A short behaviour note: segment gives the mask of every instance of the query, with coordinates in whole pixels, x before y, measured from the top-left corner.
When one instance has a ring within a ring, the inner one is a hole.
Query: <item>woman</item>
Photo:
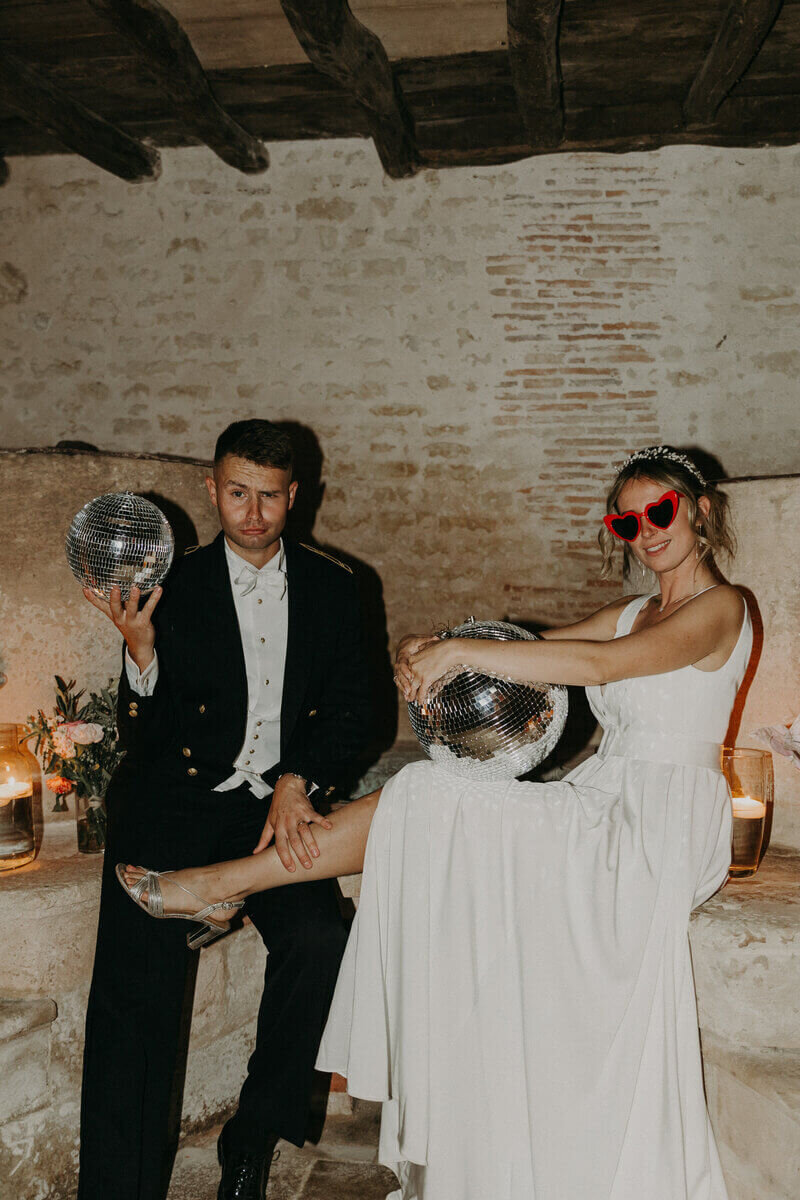
[[[661,594],[621,598],[586,619],[530,642],[412,639],[402,646],[396,676],[406,698],[424,699],[434,681],[459,664],[523,679],[586,685],[589,703],[605,731],[597,753],[557,783],[472,783],[428,762],[411,764],[376,793],[344,808],[315,836],[300,829],[295,851],[307,869],[294,878],[363,872],[361,898],[319,1057],[319,1067],[346,1075],[353,1095],[384,1101],[380,1159],[398,1173],[401,1200],[726,1200],[727,1195],[705,1106],[687,929],[690,912],[724,883],[730,859],[731,798],[720,768],[720,747],[751,650],[752,630],[743,597],[712,573],[714,550],[733,552],[724,499],[686,457],[669,447],[651,447],[626,459],[610,490],[600,539],[607,575],[615,543],[656,573]],[[120,866],[120,880],[142,907],[189,917],[201,903],[218,906],[204,918],[224,922],[226,910],[256,891],[290,881],[277,849],[247,859],[165,877]]]

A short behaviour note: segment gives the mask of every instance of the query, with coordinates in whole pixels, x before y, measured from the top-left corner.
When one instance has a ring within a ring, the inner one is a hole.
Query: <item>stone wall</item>
[[[0,660],[7,682],[0,694],[0,720],[21,723],[39,707],[49,710],[53,702],[53,675],[77,679],[80,686],[99,687],[120,673],[122,640],[112,624],[87,603],[65,560],[64,540],[71,518],[80,507],[99,494],[127,489],[144,494],[160,505],[172,521],[179,553],[187,546],[209,541],[220,528],[203,483],[205,471],[200,465],[126,456],[54,453],[32,454],[0,452]]]
[[[154,185],[127,186],[71,156],[13,161],[11,180],[0,192],[0,329],[2,445],[29,447],[77,437],[106,449],[208,457],[219,428],[236,415],[270,415],[304,425],[307,456],[320,458],[326,487],[316,526],[317,537],[368,562],[385,582],[390,624],[425,628],[442,619],[460,619],[474,608],[555,622],[584,614],[609,597],[614,585],[600,584],[595,540],[610,463],[632,447],[664,439],[713,452],[729,476],[800,471],[800,428],[795,420],[799,246],[786,232],[796,228],[800,195],[798,148],[752,150],[679,147],[635,155],[557,155],[494,168],[429,171],[402,183],[384,179],[371,145],[356,140],[277,145],[267,175],[244,179],[201,148],[164,153],[164,176]]]

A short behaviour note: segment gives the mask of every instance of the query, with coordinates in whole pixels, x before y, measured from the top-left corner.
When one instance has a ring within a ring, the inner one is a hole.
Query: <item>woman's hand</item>
[[[410,683],[403,691],[406,700],[424,704],[429,697],[432,685],[455,666],[464,662],[467,656],[466,639],[449,638],[435,640],[422,647],[409,656],[409,667]]]
[[[394,680],[398,688],[405,697],[407,689],[411,687],[412,681],[412,675],[410,667],[410,656],[426,646],[436,643],[440,640],[436,635],[419,635],[411,634],[405,636],[398,645],[396,653],[394,672]]]

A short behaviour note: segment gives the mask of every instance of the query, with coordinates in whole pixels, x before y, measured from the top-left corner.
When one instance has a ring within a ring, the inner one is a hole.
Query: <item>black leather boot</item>
[[[257,1151],[240,1151],[226,1145],[225,1130],[224,1127],[217,1145],[218,1159],[222,1169],[222,1176],[217,1195],[217,1200],[266,1200],[266,1189],[278,1139],[277,1135],[266,1135],[262,1148]]]

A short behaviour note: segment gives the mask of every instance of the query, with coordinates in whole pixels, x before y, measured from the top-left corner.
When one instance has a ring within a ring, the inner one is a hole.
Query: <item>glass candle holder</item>
[[[730,873],[732,879],[748,878],[755,874],[767,848],[771,829],[774,797],[774,779],[771,752],[758,749],[725,747],[722,754],[722,769],[728,781],[732,797],[733,815],[732,859]]]
[[[35,759],[20,746],[18,726],[14,724],[0,724],[0,871],[21,867],[32,861],[36,855],[33,815],[35,779],[34,772],[38,773],[38,766]]]

